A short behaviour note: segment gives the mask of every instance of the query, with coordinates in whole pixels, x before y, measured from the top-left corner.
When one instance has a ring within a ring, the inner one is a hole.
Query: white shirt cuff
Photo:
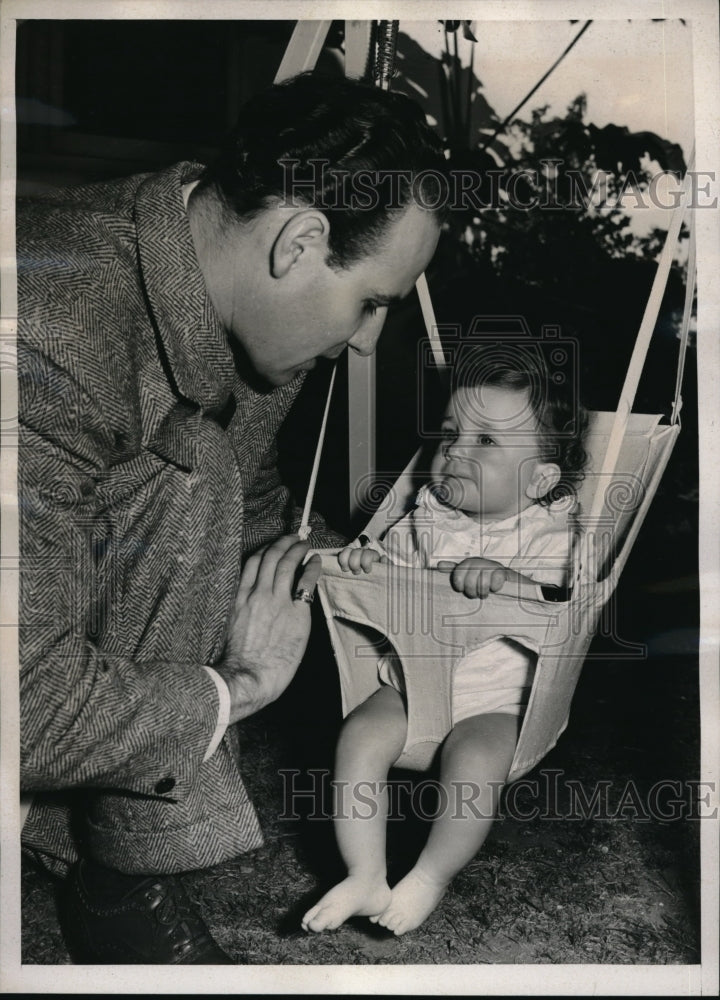
[[[203,763],[211,757],[219,745],[229,724],[231,701],[229,689],[227,684],[217,671],[210,667],[203,667],[213,679],[217,689],[219,700],[218,716],[216,728],[203,759]]]

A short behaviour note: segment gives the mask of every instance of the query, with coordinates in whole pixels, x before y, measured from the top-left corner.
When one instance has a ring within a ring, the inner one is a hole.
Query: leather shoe
[[[216,944],[178,879],[168,876],[138,876],[137,883],[120,898],[112,901],[101,899],[91,893],[83,877],[84,862],[80,861],[71,871],[62,905],[64,930],[73,959],[82,964],[237,964]]]

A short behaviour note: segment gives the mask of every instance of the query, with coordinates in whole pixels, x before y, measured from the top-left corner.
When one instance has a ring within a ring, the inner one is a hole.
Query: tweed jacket
[[[207,293],[196,258],[180,186],[198,177],[198,164],[179,164],[163,172],[63,191],[18,206],[18,262],[19,498],[21,521],[21,785],[36,795],[22,835],[25,847],[59,870],[76,856],[78,837],[97,860],[127,872],[161,873],[204,867],[260,845],[262,836],[239,772],[230,729],[213,756],[202,762],[218,718],[218,692],[204,666],[219,661],[245,553],[297,526],[299,516],[275,469],[275,435],[300,387],[302,377],[272,392],[253,387],[242,375]],[[315,517],[311,542],[320,547],[340,541]]]

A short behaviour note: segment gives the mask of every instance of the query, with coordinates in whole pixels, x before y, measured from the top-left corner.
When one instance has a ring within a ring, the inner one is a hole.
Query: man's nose
[[[369,356],[374,352],[385,321],[387,310],[382,307],[372,316],[366,318],[348,342],[348,346],[355,352],[364,357]]]

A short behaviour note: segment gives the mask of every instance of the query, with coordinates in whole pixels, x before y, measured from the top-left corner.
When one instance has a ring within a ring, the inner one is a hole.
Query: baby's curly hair
[[[572,385],[564,378],[551,377],[541,343],[527,344],[512,342],[493,341],[486,344],[465,345],[460,348],[452,374],[451,389],[480,387],[486,385],[528,392],[530,403],[541,434],[543,460],[556,463],[562,472],[558,483],[536,503],[546,506],[557,500],[577,494],[577,486],[583,479],[588,456],[585,447],[588,424],[588,414],[577,398]]]

